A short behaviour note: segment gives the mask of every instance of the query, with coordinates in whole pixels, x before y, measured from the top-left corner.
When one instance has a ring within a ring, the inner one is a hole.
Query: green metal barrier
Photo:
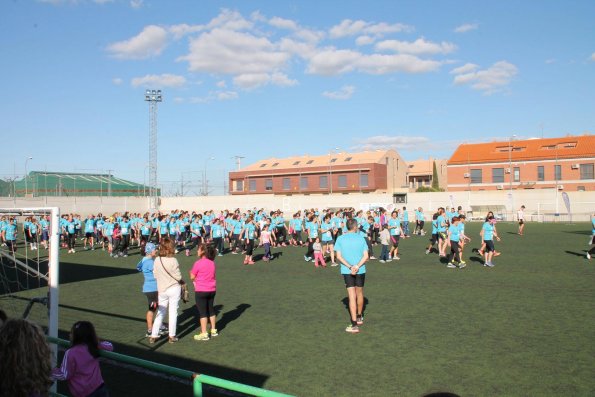
[[[162,373],[175,376],[184,379],[190,379],[193,383],[193,391],[195,397],[202,397],[204,384],[242,393],[257,397],[293,397],[290,395],[276,392],[227,380],[193,372],[125,355],[113,352],[100,350],[100,355],[106,358]],[[70,342],[65,340],[47,336],[48,342],[67,348],[70,348]]]

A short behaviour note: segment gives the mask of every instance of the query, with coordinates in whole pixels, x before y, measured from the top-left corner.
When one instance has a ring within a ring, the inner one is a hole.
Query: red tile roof
[[[516,162],[521,161],[528,161],[557,159],[563,159],[595,157],[595,135],[586,135],[582,136],[569,136],[557,138],[518,140],[473,144],[461,144],[456,150],[448,161],[448,165],[467,164],[497,162],[507,162],[511,159]]]

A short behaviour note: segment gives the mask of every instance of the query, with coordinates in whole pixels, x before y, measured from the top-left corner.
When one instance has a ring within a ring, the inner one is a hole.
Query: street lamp
[[[340,149],[335,147],[333,151],[332,149],[329,153],[329,180],[330,194],[334,193],[333,192],[332,175],[332,161],[331,154],[332,154],[339,151]]]
[[[207,192],[208,187],[207,182],[207,164],[209,160],[215,160],[215,158],[214,157],[210,157],[205,160],[205,162],[203,176],[203,194],[204,196],[208,196],[208,190]]]
[[[27,173],[27,165],[28,161],[33,159],[33,157],[29,156],[30,157],[26,158],[25,165],[25,197],[26,197],[28,193],[28,188]]]

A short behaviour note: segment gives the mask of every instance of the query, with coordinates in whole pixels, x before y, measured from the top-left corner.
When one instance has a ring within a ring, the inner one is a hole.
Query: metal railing
[[[227,380],[193,372],[125,355],[113,352],[100,350],[101,357],[147,369],[185,379],[192,381],[193,385],[193,396],[198,397],[203,397],[203,385],[208,385],[257,397],[293,397],[290,395],[276,392]],[[70,342],[65,340],[47,336],[48,342],[66,348],[72,347]]]

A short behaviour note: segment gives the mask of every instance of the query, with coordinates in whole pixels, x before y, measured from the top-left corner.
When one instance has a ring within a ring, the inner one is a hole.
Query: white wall
[[[392,196],[388,194],[349,194],[294,196],[276,195],[261,195],[178,197],[161,197],[160,211],[167,212],[177,209],[196,211],[231,209],[239,208],[243,210],[256,208],[279,209],[289,213],[309,208],[342,207],[367,208],[371,205],[388,207],[392,202]],[[564,216],[554,217],[554,213],[567,214],[561,192],[550,189],[513,191],[511,198],[508,191],[450,192],[428,193],[407,193],[407,204],[393,204],[397,207],[406,206],[409,211],[421,206],[428,216],[439,206],[461,205],[465,210],[478,205],[500,205],[505,207],[510,220],[520,205],[525,205],[529,220],[567,220]],[[43,197],[23,199],[0,198],[0,208],[31,207],[47,207],[56,206],[60,208],[62,213],[74,212],[83,215],[101,212],[106,215],[118,211],[144,212],[149,209],[148,198],[126,197]],[[568,192],[574,221],[587,221],[595,210],[595,192]]]

